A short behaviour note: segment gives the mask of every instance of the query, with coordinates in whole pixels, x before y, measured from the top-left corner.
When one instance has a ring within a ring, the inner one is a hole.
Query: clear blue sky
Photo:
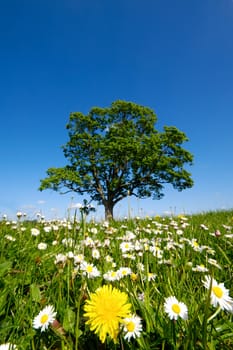
[[[14,215],[19,209],[31,216],[40,209],[47,218],[56,215],[63,218],[73,195],[62,196],[50,190],[39,192],[40,179],[45,178],[48,167],[59,167],[67,164],[60,147],[68,140],[65,126],[72,111],[87,113],[92,106],[109,106],[112,101],[119,99],[129,100],[152,108],[157,113],[159,129],[164,125],[174,125],[186,133],[189,139],[185,146],[194,156],[194,164],[191,170],[195,184],[192,189],[178,192],[170,187],[166,188],[164,200],[156,201],[148,200],[130,201],[133,214],[143,213],[151,215],[171,211],[189,213],[233,207],[233,0],[57,0],[9,0],[0,2],[0,114],[1,118],[0,141],[1,170],[0,175],[0,214]],[[115,210],[116,216],[126,216],[128,201],[123,201]],[[74,202],[81,202],[83,198],[74,195]]]

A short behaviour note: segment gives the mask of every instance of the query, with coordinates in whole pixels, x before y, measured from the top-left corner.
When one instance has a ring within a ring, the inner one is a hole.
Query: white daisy
[[[211,304],[216,308],[218,304],[222,310],[226,310],[230,312],[233,312],[233,300],[229,295],[229,290],[225,288],[224,283],[217,283],[217,282],[213,277],[212,280],[212,284],[211,281],[211,277],[209,276],[205,276],[205,280],[202,281],[204,285],[208,290],[211,288],[211,296],[210,294],[211,300]]]
[[[40,230],[36,228],[31,228],[31,235],[34,236],[38,236],[40,234]]]
[[[100,257],[100,253],[98,249],[93,248],[92,251],[92,257],[96,259],[99,259]]]
[[[142,330],[141,318],[136,315],[132,315],[131,317],[127,318],[124,319],[123,324],[124,324],[123,331],[125,332],[124,339],[126,339],[128,342],[132,338],[140,337],[140,334]]]
[[[103,276],[105,280],[110,281],[115,281],[120,279],[118,274],[117,271],[111,270],[109,271],[106,272],[106,274],[105,272]]]
[[[208,268],[207,268],[202,264],[198,265],[197,265],[191,269],[194,271],[201,272],[208,272]]]
[[[16,345],[8,343],[0,345],[0,350],[17,350],[17,349]]]
[[[134,250],[133,249],[133,244],[131,242],[125,241],[127,242],[123,242],[120,244],[120,248],[123,254],[124,253]]]
[[[168,315],[171,320],[173,319],[176,320],[180,317],[185,320],[188,318],[188,311],[187,307],[183,302],[179,302],[175,296],[171,296],[165,299],[164,307],[165,311]]]
[[[44,308],[44,309],[40,311],[38,315],[34,318],[33,323],[33,328],[37,329],[41,328],[41,332],[45,331],[48,327],[50,324],[54,322],[56,316],[56,312],[54,311],[54,307],[50,305],[49,305]]]
[[[40,250],[46,250],[47,248],[47,244],[43,242],[42,242],[38,244],[37,248]]]
[[[127,267],[122,267],[117,270],[117,274],[119,278],[120,279],[127,276],[131,274],[132,272],[131,268]]]
[[[84,260],[81,264],[80,269],[83,271],[83,275],[89,277],[87,278],[92,278],[100,276],[100,271],[92,264],[88,263],[85,261]]]

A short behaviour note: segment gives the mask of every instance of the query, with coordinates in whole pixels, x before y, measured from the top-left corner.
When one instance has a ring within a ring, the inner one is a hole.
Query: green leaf
[[[71,308],[67,308],[65,312],[64,318],[63,321],[63,327],[65,331],[70,332],[73,334],[74,334],[75,330],[75,313]]]
[[[39,289],[38,285],[34,284],[31,284],[30,289],[31,296],[33,301],[38,302],[41,300],[41,296],[40,287]]]
[[[12,262],[10,261],[6,261],[0,264],[0,277],[4,276],[8,271],[9,273],[10,268],[11,270]]]

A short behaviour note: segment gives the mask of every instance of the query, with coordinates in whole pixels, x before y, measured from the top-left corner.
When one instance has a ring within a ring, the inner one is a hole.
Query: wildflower
[[[37,248],[40,250],[46,250],[47,248],[47,244],[42,242],[38,244]]]
[[[120,248],[122,252],[122,253],[126,253],[127,252],[132,251],[133,247],[133,244],[130,242],[123,242],[120,244]]]
[[[197,239],[193,238],[190,243],[194,250],[196,251],[200,251],[200,253],[203,249],[199,244],[197,241]]]
[[[159,246],[153,245],[154,246],[150,246],[150,250],[153,254],[153,256],[158,257],[156,258],[161,259],[163,256],[163,252],[160,248]]]
[[[215,259],[210,258],[206,261],[208,261],[208,263],[220,269],[221,269],[221,267]]]
[[[96,227],[92,227],[90,230],[90,232],[94,234],[95,236],[98,232],[98,231]]]
[[[154,281],[156,277],[156,274],[149,272],[148,273],[146,278],[149,280],[147,281]]]
[[[100,253],[98,249],[92,249],[92,257],[96,259],[99,259],[100,257]]]
[[[52,228],[51,226],[46,226],[43,228],[46,233],[47,233],[51,232]]]
[[[115,288],[110,285],[104,285],[96,290],[95,293],[90,293],[90,299],[85,301],[84,310],[84,317],[88,318],[86,324],[90,325],[90,329],[96,333],[99,337],[102,343],[104,343],[107,335],[109,335],[115,342],[119,331],[119,327],[120,323],[122,323],[124,319],[130,317],[130,313],[131,305],[128,301],[128,297],[126,293],[122,292],[116,288]]]
[[[68,259],[73,259],[74,257],[74,253],[71,251],[69,251],[69,253],[68,251],[66,255]]]
[[[205,224],[201,224],[200,227],[204,230],[208,230],[208,228]]]
[[[41,332],[45,331],[48,327],[50,324],[54,322],[56,316],[56,312],[54,311],[54,307],[50,305],[48,305],[42,310],[40,312],[34,319],[33,322],[33,328],[37,329],[41,328]]]
[[[126,333],[124,337],[124,340],[125,338],[128,342],[132,338],[140,337],[140,334],[142,330],[141,318],[136,315],[134,315],[130,317],[124,319],[123,323],[124,323],[123,331]]]
[[[6,234],[5,237],[7,240],[12,241],[16,241],[16,239],[10,235],[8,234]]]
[[[82,254],[76,254],[78,255],[74,255],[74,260],[75,264],[78,264],[83,262],[84,260],[84,255]]]
[[[107,262],[112,262],[113,260],[113,258],[109,255],[105,256],[106,263]]]
[[[65,238],[62,240],[62,244],[67,247],[73,247],[75,242],[74,241],[72,238]]]
[[[144,302],[145,300],[145,294],[144,293],[140,293],[139,292],[138,297],[139,300]]]
[[[67,260],[67,259],[66,255],[60,253],[55,256],[55,260],[54,263],[57,264],[61,263],[64,264]]]
[[[19,211],[16,213],[17,218],[20,219],[23,215],[23,213]]]
[[[224,283],[217,283],[217,281],[209,276],[205,276],[205,280],[202,281],[204,285],[204,287],[208,289],[208,291],[211,287],[211,293],[210,295],[211,299],[211,303],[215,308],[218,304],[222,310],[226,310],[230,312],[233,312],[233,300],[229,295],[229,290],[225,288]],[[211,284],[211,280],[212,278],[212,282]]]
[[[131,268],[127,267],[121,267],[117,272],[119,279],[127,276],[131,274],[132,272]]]
[[[87,275],[88,278],[92,278],[100,276],[100,273],[98,269],[92,264],[90,264],[85,261],[84,260],[81,264],[80,269],[83,271],[83,275]]]
[[[137,274],[132,272],[130,276],[131,280],[134,281],[138,280],[138,275]]]
[[[0,350],[17,350],[17,349],[16,345],[8,343],[0,345]]]
[[[183,302],[179,302],[174,295],[169,297],[165,299],[164,307],[165,311],[168,315],[171,320],[177,320],[179,316],[180,317],[185,320],[188,318],[188,312],[187,307]]]
[[[40,230],[36,228],[31,228],[31,235],[34,236],[38,236],[40,234]]]
[[[111,270],[109,271],[107,271],[103,276],[105,280],[110,281],[115,281],[120,279],[117,273],[117,271]]]
[[[193,271],[202,272],[208,272],[208,268],[207,268],[202,264],[198,265],[195,265],[197,266],[192,268]]]

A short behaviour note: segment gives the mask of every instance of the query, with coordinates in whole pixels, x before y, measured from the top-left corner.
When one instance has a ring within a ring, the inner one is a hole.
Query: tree
[[[185,134],[173,126],[164,126],[162,133],[155,129],[157,118],[152,109],[130,102],[118,100],[112,103],[110,107],[106,108],[93,107],[86,116],[80,112],[71,113],[67,126],[69,141],[62,147],[64,154],[68,161],[68,165],[61,168],[49,168],[45,179],[41,180],[39,190],[52,189],[61,193],[75,192],[81,195],[87,194],[93,200],[104,206],[106,219],[113,219],[113,207],[126,196],[135,196],[139,198],[153,197],[155,200],[163,197],[164,184],[170,183],[176,189],[180,191],[193,186],[193,181],[189,172],[184,169],[185,164],[192,164],[193,155],[182,147],[183,142],[188,140]]]

